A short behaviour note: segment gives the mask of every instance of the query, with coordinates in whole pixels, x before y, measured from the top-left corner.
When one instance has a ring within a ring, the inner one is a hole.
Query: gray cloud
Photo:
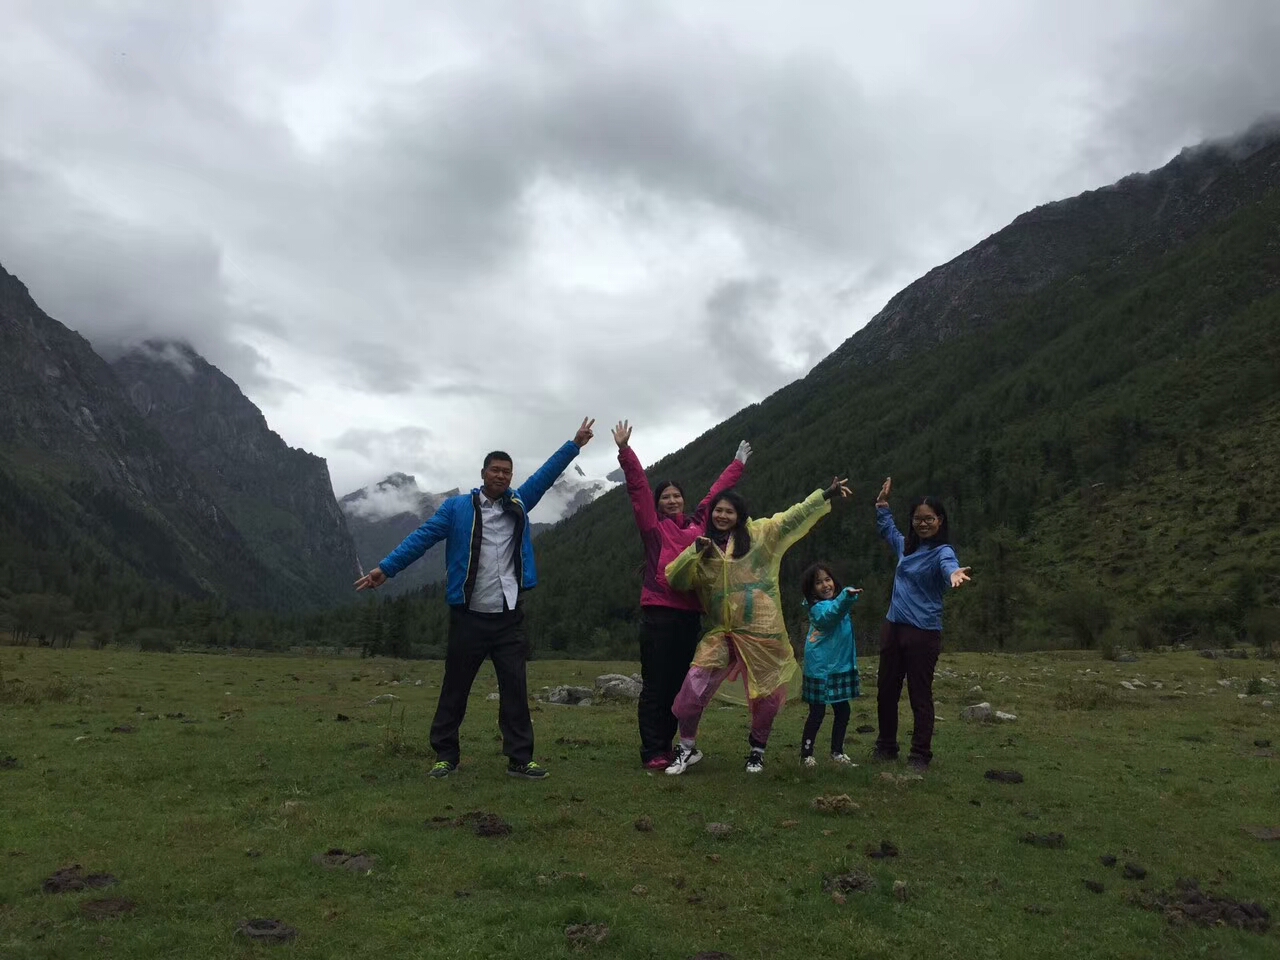
[[[651,460],[795,377],[855,330],[899,287],[1036,204],[1160,164],[1184,144],[1236,130],[1280,104],[1280,11],[1265,0],[1241,0],[1228,15],[1207,0],[1002,4],[976,11],[927,0],[905,13],[820,2],[799,19],[772,4],[631,2],[474,3],[451,8],[389,0],[370,18],[354,3],[157,2],[119,10],[60,0],[16,0],[0,42],[0,258],[54,314],[107,350],[151,336],[184,339],[238,380],[287,440],[327,456],[340,490],[405,468],[432,490],[472,481],[477,453],[496,445],[533,464],[570,435],[582,413],[631,418]],[[582,457],[590,471],[611,469],[611,445],[603,435]]]

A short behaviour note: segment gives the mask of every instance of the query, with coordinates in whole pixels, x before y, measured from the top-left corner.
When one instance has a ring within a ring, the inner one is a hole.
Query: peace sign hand
[[[847,485],[847,478],[840,478],[836,477],[828,488],[824,492],[824,497],[828,500],[834,499],[837,495],[842,499],[851,496],[852,492]]]
[[[355,582],[354,586],[357,591],[362,591],[370,589],[375,589],[385,583],[387,578],[385,574],[379,567],[375,567],[365,575]]]
[[[579,448],[583,447],[594,437],[593,428],[595,420],[584,417],[583,421],[574,438],[574,442]]]

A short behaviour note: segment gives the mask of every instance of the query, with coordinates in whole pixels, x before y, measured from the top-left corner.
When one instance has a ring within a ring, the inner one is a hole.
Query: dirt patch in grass
[[[80,910],[83,915],[91,919],[101,919],[130,913],[137,908],[137,903],[124,898],[105,898],[85,901],[80,904]]]
[[[1057,832],[1043,834],[1027,833],[1020,838],[1020,842],[1032,846],[1050,849],[1062,849],[1066,847],[1066,840],[1064,834]]]
[[[352,872],[361,873],[367,872],[375,867],[379,857],[362,852],[351,853],[338,848],[332,848],[325,853],[312,856],[312,862],[327,869],[344,869]]]
[[[278,920],[270,919],[254,918],[244,922],[239,927],[236,933],[251,941],[263,943],[282,943],[292,941],[297,935],[297,930]]]
[[[1273,841],[1280,840],[1280,827],[1270,826],[1247,826],[1243,828],[1248,834],[1256,839],[1264,841]]]
[[[859,805],[847,794],[815,797],[811,802],[811,808],[818,812],[829,814],[840,814],[851,813],[859,809]]]
[[[118,879],[112,875],[103,873],[84,875],[80,864],[76,864],[57,871],[43,882],[42,889],[46,894],[53,894],[101,888],[118,883]]]
[[[565,935],[570,944],[576,948],[584,948],[594,944],[600,944],[609,936],[610,930],[606,924],[575,924],[565,928]]]
[[[512,833],[512,826],[496,814],[479,811],[470,811],[455,818],[436,816],[427,821],[427,825],[434,828],[453,827],[458,828],[470,826],[475,834],[479,836],[503,836]]]
[[[876,880],[868,874],[860,870],[856,870],[841,874],[824,876],[822,891],[829,894],[846,894],[854,892],[864,892],[873,888],[876,884]]]
[[[989,781],[1010,784],[1019,784],[1024,782],[1024,777],[1021,772],[1014,770],[1000,770],[993,769],[985,771],[984,778]]]
[[[899,856],[899,850],[894,844],[886,840],[881,840],[878,848],[874,846],[868,846],[866,849],[866,856],[872,859],[880,859],[895,858]]]
[[[1270,912],[1258,903],[1240,901],[1207,893],[1201,890],[1197,880],[1180,878],[1176,881],[1174,890],[1154,893],[1131,893],[1128,898],[1133,905],[1144,909],[1163,913],[1169,923],[1176,925],[1191,924],[1203,927],[1226,926],[1263,935],[1271,928]]]

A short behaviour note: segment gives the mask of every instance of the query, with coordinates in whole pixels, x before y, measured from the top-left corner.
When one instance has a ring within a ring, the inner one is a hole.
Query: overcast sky
[[[457,2],[318,0],[0,0],[0,263],[25,281],[43,308],[108,352],[141,337],[183,338],[237,380],[288,442],[327,457],[338,494],[401,469],[435,490],[474,483],[485,450],[506,447],[523,477],[592,414],[598,435],[579,463],[598,476],[616,466],[607,424],[629,416],[638,453],[648,463],[802,374],[872,317],[893,292],[1034,206],[1164,164],[1182,146],[1238,132],[1280,106],[1280,4],[1273,0],[1021,0],[865,2]]]

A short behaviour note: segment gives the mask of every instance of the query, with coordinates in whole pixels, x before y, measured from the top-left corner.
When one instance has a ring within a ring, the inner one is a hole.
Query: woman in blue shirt
[[[941,616],[944,593],[969,581],[969,567],[961,567],[950,544],[945,508],[936,498],[922,497],[912,504],[906,538],[898,531],[888,504],[892,478],[886,478],[876,502],[879,533],[896,553],[897,562],[890,609],[881,630],[877,699],[879,730],[875,748],[875,759],[890,760],[898,758],[898,705],[905,678],[915,724],[908,764],[916,773],[926,771],[932,758],[931,745],[934,726],[933,677],[941,646]]]

